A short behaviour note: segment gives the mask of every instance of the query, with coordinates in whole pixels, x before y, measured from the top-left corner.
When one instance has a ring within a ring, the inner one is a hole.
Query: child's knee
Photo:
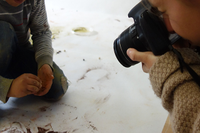
[[[17,43],[18,43],[18,41],[15,31],[13,27],[10,23],[4,21],[0,21],[0,41],[1,45],[12,47]]]
[[[67,79],[64,75],[62,76],[61,77],[61,84],[63,89],[64,95],[68,89],[69,84]]]
[[[3,31],[4,35],[10,34],[8,35],[10,35],[14,33],[15,33],[15,31],[13,27],[10,23],[4,21],[0,21],[0,29],[2,33]]]

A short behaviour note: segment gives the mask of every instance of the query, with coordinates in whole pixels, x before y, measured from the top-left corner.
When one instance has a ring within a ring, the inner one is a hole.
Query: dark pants
[[[9,23],[2,21],[0,21],[0,75],[5,78],[14,79],[21,75],[25,73],[31,73],[35,75],[37,75],[37,70],[38,70],[36,61],[35,60],[35,55],[34,51],[30,48],[23,48],[19,46],[17,38],[15,32],[13,28]],[[58,100],[66,93],[68,86],[67,79],[64,74],[62,70],[54,63],[53,62],[54,72],[54,76],[53,83],[50,90],[49,91],[46,95],[42,96],[43,97],[49,100]]]

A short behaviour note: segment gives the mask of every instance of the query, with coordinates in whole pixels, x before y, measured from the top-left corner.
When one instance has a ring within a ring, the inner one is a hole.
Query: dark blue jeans
[[[37,66],[37,62],[35,60],[35,55],[34,51],[30,48],[23,48],[18,45],[18,41],[16,35],[16,34],[13,28],[9,23],[2,21],[0,21],[0,75],[5,78],[14,79],[21,75],[25,73],[31,73],[35,75],[37,75],[37,70],[38,70]],[[54,63],[53,62],[54,72],[54,77],[52,86],[48,93],[45,95],[41,97],[43,97],[49,100],[54,100],[52,101],[58,100],[65,94],[68,88],[67,78],[65,76],[62,70]]]

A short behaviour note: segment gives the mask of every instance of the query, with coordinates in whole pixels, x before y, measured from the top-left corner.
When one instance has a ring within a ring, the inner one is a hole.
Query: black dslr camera
[[[139,62],[133,61],[131,60],[126,53],[127,49],[130,48],[134,48],[141,52],[148,51],[152,51],[154,55],[161,55],[169,51],[169,45],[171,45],[175,42],[181,38],[176,34],[169,34],[164,23],[161,18],[150,11],[151,6],[149,3],[141,2],[140,2],[129,12],[128,17],[132,17],[134,20],[134,24],[129,27],[124,31],[120,34],[120,35],[114,42],[114,51],[117,58],[120,63],[125,67],[129,67],[138,63]]]

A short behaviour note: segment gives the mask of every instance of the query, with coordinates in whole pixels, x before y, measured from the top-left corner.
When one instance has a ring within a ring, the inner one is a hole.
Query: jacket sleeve
[[[44,0],[34,0],[34,5],[31,12],[30,17],[30,28],[32,36],[34,51],[35,49],[35,55],[36,61],[38,64],[38,70],[42,65],[47,64],[49,64],[53,69],[53,51],[51,37],[52,34],[50,30],[50,27],[47,20],[47,15],[45,7],[45,3]]]
[[[170,120],[172,124],[172,128],[175,133],[191,133],[195,132],[200,131],[200,103],[200,87],[196,84],[191,76],[188,71],[184,68],[183,74],[180,70],[180,66],[176,56],[173,52],[167,52],[167,53],[158,58],[156,62],[150,70],[149,76],[152,87],[156,95],[161,98],[163,107],[170,113]],[[185,62],[200,76],[200,59],[197,53],[193,52],[193,50],[189,49],[179,49],[179,51],[183,57]]]
[[[6,103],[8,99],[7,96],[9,90],[12,83],[13,79],[8,79],[1,76],[0,77],[0,100],[5,103]]]

